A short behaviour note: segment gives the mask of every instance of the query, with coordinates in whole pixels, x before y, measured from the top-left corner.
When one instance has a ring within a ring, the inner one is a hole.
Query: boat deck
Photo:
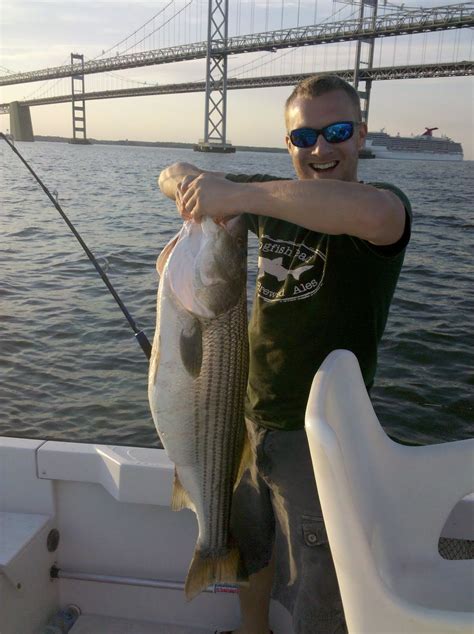
[[[95,615],[81,615],[70,631],[70,634],[213,634],[215,630],[186,626],[182,626],[171,624],[158,624],[145,621],[141,621]]]

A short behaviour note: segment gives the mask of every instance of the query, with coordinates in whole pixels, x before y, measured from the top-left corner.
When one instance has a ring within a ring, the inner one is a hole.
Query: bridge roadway
[[[464,61],[455,63],[444,63],[389,67],[382,67],[370,69],[361,69],[360,74],[361,81],[372,80],[383,80],[444,77],[474,75],[474,62]],[[157,85],[136,88],[84,93],[83,100],[91,100],[179,93],[204,92],[206,86],[205,81],[175,84]],[[290,86],[295,84],[300,80],[312,74],[310,73],[301,74],[281,75],[240,79],[228,78],[227,83],[227,90],[283,86]],[[71,102],[71,94],[60,96],[27,100],[22,101],[21,104],[27,106],[35,106]],[[349,81],[353,79],[354,69],[331,71]],[[2,103],[0,107],[0,114],[6,114],[9,110],[9,103]]]
[[[286,48],[366,39],[462,28],[474,27],[474,1],[460,4],[422,9],[403,9],[391,14],[358,19],[245,35],[234,36],[227,39],[227,45],[222,41],[214,42],[212,52],[230,55],[266,51],[275,52],[280,49]],[[197,43],[91,61],[84,63],[84,74],[101,73],[101,72],[192,60],[206,58],[208,42]],[[66,77],[82,74],[82,66],[76,64],[44,69],[23,73],[6,75],[0,78],[0,86]]]

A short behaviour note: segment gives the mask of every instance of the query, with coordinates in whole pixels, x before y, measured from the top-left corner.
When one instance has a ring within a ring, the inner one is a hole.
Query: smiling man
[[[298,84],[285,104],[286,142],[298,180],[285,180],[266,175],[228,175],[204,172],[186,163],[175,164],[162,172],[159,182],[163,193],[175,199],[182,217],[245,215],[249,227],[259,238],[259,269],[249,330],[250,365],[246,410],[248,433],[255,461],[236,491],[233,506],[233,530],[251,577],[250,587],[241,591],[242,624],[237,634],[265,634],[269,631],[268,612],[270,593],[292,613],[295,634],[339,634],[346,631],[337,581],[326,536],[304,428],[304,414],[313,376],[329,352],[342,347],[356,353],[368,391],[374,382],[378,349],[410,235],[411,203],[399,189],[386,183],[367,184],[357,181],[358,153],[363,146],[367,128],[361,117],[359,97],[351,85],[334,75],[314,76]]]

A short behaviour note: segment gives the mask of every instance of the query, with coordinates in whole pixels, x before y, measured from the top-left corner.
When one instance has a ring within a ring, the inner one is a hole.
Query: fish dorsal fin
[[[242,449],[235,479],[233,489],[235,491],[245,471],[252,466],[253,461],[252,456],[252,451],[249,440],[247,432],[244,424],[244,435]]]

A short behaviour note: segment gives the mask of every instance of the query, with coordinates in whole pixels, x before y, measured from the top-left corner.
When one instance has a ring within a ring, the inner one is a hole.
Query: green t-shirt
[[[291,430],[303,428],[305,410],[313,377],[326,356],[335,349],[349,349],[358,357],[366,387],[372,387],[377,365],[377,348],[385,327],[391,301],[403,262],[405,249],[410,237],[411,206],[407,198],[398,188],[386,183],[370,183],[374,186],[391,190],[399,196],[408,212],[404,235],[396,245],[381,248],[353,236],[321,234],[291,223],[264,216],[245,214],[249,227],[259,238],[258,274],[253,308],[249,326],[250,362],[246,414],[252,421],[267,428]],[[264,175],[227,175],[228,179],[239,182],[260,182],[277,179]]]

